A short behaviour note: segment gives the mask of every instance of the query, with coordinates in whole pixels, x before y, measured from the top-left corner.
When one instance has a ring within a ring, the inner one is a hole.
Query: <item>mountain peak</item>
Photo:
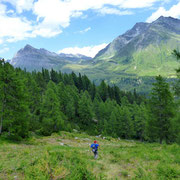
[[[22,49],[26,50],[31,49],[35,49],[35,48],[28,44],[26,44],[26,46]]]
[[[153,22],[154,23],[160,23],[158,22],[162,23],[166,23],[171,22],[169,23],[174,22],[178,22],[179,24],[180,20],[179,19],[171,17],[172,16],[167,17],[163,16],[160,16],[158,19]]]
[[[178,40],[179,42],[178,36],[180,33],[180,20],[172,17],[168,17],[160,16],[157,20],[151,23],[146,23],[140,22],[135,24],[132,29],[129,30],[112,41],[107,47],[103,49],[97,54],[95,58],[101,59],[105,58],[106,59],[119,58],[125,56],[127,56],[131,53],[126,51],[128,50],[126,49],[130,49],[132,53],[138,51],[136,50],[141,50],[147,47],[152,44],[159,46],[162,43],[169,40],[170,39],[172,39],[176,41]],[[177,37],[171,36],[171,34],[177,34]]]
[[[161,16],[155,21],[162,21],[168,18],[169,17]]]

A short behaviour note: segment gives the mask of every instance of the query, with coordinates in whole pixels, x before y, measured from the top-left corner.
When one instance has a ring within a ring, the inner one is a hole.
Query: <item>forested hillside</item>
[[[138,139],[144,141],[160,141],[161,144],[164,139],[168,143],[180,140],[180,133],[179,110],[168,84],[161,76],[157,77],[152,90],[151,98],[147,99],[143,96],[137,94],[135,89],[134,93],[121,91],[116,85],[111,87],[102,81],[100,85],[96,86],[90,81],[86,75],[76,75],[75,73],[65,74],[51,70],[42,69],[42,72],[27,72],[18,68],[15,69],[13,66],[1,59],[0,64],[0,134],[9,138],[18,139],[24,138],[29,136],[34,132],[40,135],[50,135],[54,132],[65,131],[71,131],[75,129],[79,131],[84,131],[95,136],[100,134],[129,139]]]

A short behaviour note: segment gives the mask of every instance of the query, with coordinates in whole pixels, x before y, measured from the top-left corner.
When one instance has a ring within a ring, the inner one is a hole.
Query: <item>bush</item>
[[[164,179],[167,179],[180,178],[180,172],[179,172],[174,168],[171,166],[163,164],[159,164],[157,168],[157,173],[158,177],[160,177]]]

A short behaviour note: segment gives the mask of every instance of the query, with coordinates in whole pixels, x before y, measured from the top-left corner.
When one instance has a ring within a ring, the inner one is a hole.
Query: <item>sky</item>
[[[170,16],[176,18],[180,18],[180,0],[0,0],[0,58],[10,59],[15,55],[18,50],[22,48],[27,44],[39,49],[40,48],[44,48],[50,51],[58,53],[64,53],[83,54],[89,56],[94,57],[97,52],[103,48],[115,38],[133,27],[138,22],[146,22],[150,23],[152,22],[162,15],[167,17]]]

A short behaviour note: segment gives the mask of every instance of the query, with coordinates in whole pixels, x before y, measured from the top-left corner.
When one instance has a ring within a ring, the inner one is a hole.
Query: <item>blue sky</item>
[[[103,48],[115,38],[128,30],[134,26],[136,22],[152,22],[162,15],[165,16],[171,16],[176,18],[180,18],[180,0],[0,0],[0,57],[7,59],[11,59],[19,49],[24,47],[27,43],[36,48],[44,48],[50,51],[56,52],[73,53],[81,53],[93,57],[99,50]]]

